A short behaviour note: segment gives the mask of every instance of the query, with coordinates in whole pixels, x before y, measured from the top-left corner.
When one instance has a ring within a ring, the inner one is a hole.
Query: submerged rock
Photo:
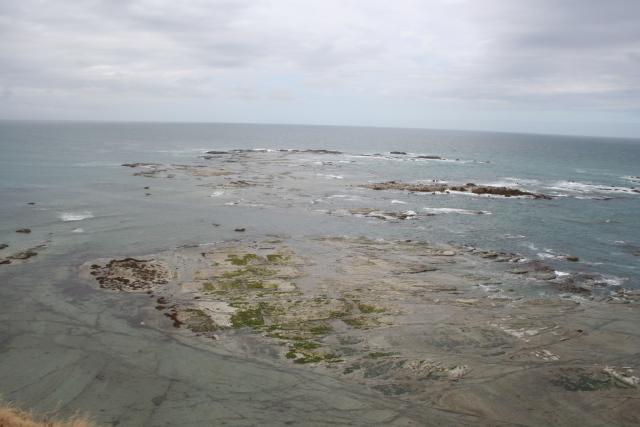
[[[15,253],[9,257],[10,259],[19,260],[25,260],[35,256],[39,254],[32,249],[27,249],[27,250]]]
[[[0,250],[2,250],[8,247],[9,247],[9,245],[4,243],[0,243]]]

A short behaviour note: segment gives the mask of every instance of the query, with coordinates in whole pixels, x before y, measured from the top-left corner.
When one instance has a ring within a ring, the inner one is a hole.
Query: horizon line
[[[248,122],[226,122],[204,121],[184,121],[150,120],[112,120],[90,119],[45,119],[23,118],[0,118],[0,122],[39,122],[62,123],[90,123],[113,124],[148,124],[221,125],[247,125],[270,126],[326,127],[345,128],[364,128],[383,129],[412,130],[454,132],[481,133],[487,133],[517,135],[531,135],[548,136],[572,138],[591,138],[596,139],[601,138],[623,140],[640,141],[640,136],[635,137],[627,136],[595,135],[574,134],[566,133],[545,133],[522,131],[492,130],[482,129],[463,129],[441,128],[415,127],[371,125],[349,125],[327,124],[297,123]]]

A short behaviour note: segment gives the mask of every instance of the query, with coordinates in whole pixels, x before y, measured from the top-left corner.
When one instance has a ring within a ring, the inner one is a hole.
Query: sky
[[[277,123],[462,129],[605,136],[640,137],[640,0],[125,0],[1,0],[0,5],[0,119],[100,120]]]

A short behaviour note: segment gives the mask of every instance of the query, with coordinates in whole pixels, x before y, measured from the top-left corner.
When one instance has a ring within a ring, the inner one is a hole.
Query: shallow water
[[[121,124],[1,122],[0,141],[3,153],[0,163],[1,228],[3,241],[14,241],[13,228],[28,226],[41,235],[54,231],[71,251],[77,244],[106,245],[150,244],[155,240],[175,242],[200,235],[198,226],[229,212],[218,204],[216,196],[202,201],[191,186],[178,180],[166,182],[150,197],[145,198],[141,181],[120,168],[126,162],[192,163],[203,151],[248,148],[290,149],[320,148],[344,151],[344,156],[300,156],[298,170],[307,170],[327,197],[318,202],[318,210],[331,206],[392,205],[393,200],[404,202],[403,209],[423,213],[442,208],[489,212],[493,215],[460,215],[455,213],[425,216],[398,227],[376,227],[377,235],[413,235],[439,241],[451,241],[519,252],[534,258],[569,254],[581,257],[582,265],[560,264],[561,270],[588,269],[618,277],[631,287],[638,287],[637,251],[640,247],[640,222],[636,219],[640,203],[640,194],[632,191],[640,185],[629,177],[640,175],[640,141],[613,139],[391,129],[288,126],[180,124]],[[363,192],[340,199],[341,189],[350,184],[393,179],[407,181],[440,179],[455,183],[505,185],[557,196],[551,201],[499,200],[464,195],[378,194]],[[412,159],[411,153],[441,156],[447,161]],[[191,196],[198,200],[187,213],[181,206]],[[314,221],[302,215],[296,222],[311,228]],[[314,203],[302,194],[289,196],[301,203]],[[94,215],[77,223],[61,221],[62,217],[75,218]],[[70,228],[83,228],[85,235],[69,235]],[[160,235],[168,224],[181,230]],[[134,230],[133,235],[153,234],[137,240],[127,231]],[[405,151],[409,155],[389,155],[389,151]],[[317,165],[322,161],[334,161],[333,165]],[[37,201],[35,207],[24,204]]]
[[[410,422],[399,415],[398,407],[374,393],[317,372],[295,368],[284,369],[269,357],[260,362],[240,351],[141,325],[146,317],[146,295],[127,297],[97,291],[78,278],[77,267],[91,259],[144,255],[186,245],[282,236],[293,240],[326,235],[366,236],[372,239],[448,242],[519,253],[528,258],[543,260],[559,272],[596,272],[613,288],[639,288],[638,254],[640,250],[639,187],[640,141],[613,139],[417,130],[297,126],[0,122],[0,242],[10,245],[0,256],[46,243],[47,247],[22,265],[0,265],[1,318],[0,394],[40,410],[50,410],[60,403],[64,411],[85,410],[94,413],[100,422],[125,425],[201,425],[221,420],[234,425],[298,423],[303,415],[308,423],[350,422],[365,425]],[[552,195],[552,200],[471,196],[467,194],[430,194],[369,190],[358,185],[393,180],[410,182],[435,179],[455,183],[502,185]],[[208,185],[225,177],[195,176],[171,169],[172,178],[133,176],[142,169],[120,166],[132,162],[155,162],[164,164],[219,165],[258,185],[242,188]],[[341,154],[250,152],[251,162],[225,163],[225,156],[207,160],[200,157],[208,150],[252,149],[337,149]],[[462,423],[474,420],[428,408],[409,410],[416,418]],[[351,210],[365,208],[383,212],[414,211],[407,220],[391,221],[355,214]],[[32,230],[30,234],[14,233],[24,226]],[[578,256],[580,262],[567,262],[566,255]],[[443,159],[420,159],[419,155],[438,156]]]

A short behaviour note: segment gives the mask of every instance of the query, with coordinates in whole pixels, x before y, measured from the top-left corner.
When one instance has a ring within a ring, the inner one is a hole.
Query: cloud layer
[[[334,0],[312,1],[288,0],[71,0],[60,2],[41,0],[7,0],[0,3],[0,117],[287,122],[539,130],[546,123],[573,132],[591,133],[594,120],[610,128],[619,123],[628,134],[640,133],[640,67],[640,3],[635,0],[400,0],[393,2],[374,0]]]

